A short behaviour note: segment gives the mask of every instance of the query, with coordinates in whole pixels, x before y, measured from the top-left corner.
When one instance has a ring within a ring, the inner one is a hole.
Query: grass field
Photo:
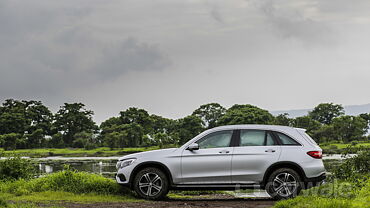
[[[53,148],[31,149],[20,149],[16,150],[6,151],[0,148],[0,154],[2,151],[2,156],[10,156],[14,155],[25,156],[36,158],[52,156],[75,157],[99,156],[103,157],[106,156],[118,156],[133,153],[159,149],[159,146],[153,146],[151,147],[141,147],[133,148],[111,149],[107,147],[103,147],[90,150],[88,150],[81,148],[65,148],[59,149]]]
[[[107,147],[103,147],[90,150],[88,150],[81,148],[63,148],[59,149],[55,148],[26,149],[22,149],[9,151],[5,151],[0,148],[0,154],[2,151],[2,156],[8,156],[15,155],[26,156],[34,158],[46,157],[51,156],[76,157],[101,156],[99,157],[114,156],[119,156],[137,152],[140,152],[153,150],[160,149],[159,146],[153,146],[149,147],[124,148],[115,149],[111,149]],[[349,146],[355,147],[359,147],[361,146],[365,147],[370,148],[370,142],[364,143],[366,142],[360,142],[355,145],[339,143],[324,143],[319,145],[324,151],[324,153],[334,153],[339,154],[343,152],[343,150]]]

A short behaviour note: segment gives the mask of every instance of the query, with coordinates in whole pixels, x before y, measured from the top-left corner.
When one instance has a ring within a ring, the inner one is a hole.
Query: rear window
[[[282,146],[283,145],[296,145],[300,146],[300,144],[290,137],[284,134],[277,132],[276,133],[276,134],[279,138]]]
[[[303,134],[311,143],[312,143],[318,146],[318,145],[314,140],[314,139],[309,136],[305,131]]]

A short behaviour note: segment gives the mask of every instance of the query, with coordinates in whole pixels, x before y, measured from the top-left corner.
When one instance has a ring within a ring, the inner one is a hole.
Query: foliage
[[[349,142],[355,140],[361,140],[363,136],[367,131],[367,127],[368,127],[367,121],[361,118],[362,117],[350,116],[342,116],[337,118],[333,119],[333,127],[336,134],[341,141],[345,142]]]
[[[311,134],[315,131],[319,129],[320,129],[321,125],[320,122],[317,121],[313,119],[309,116],[300,116],[302,117],[298,117],[293,120],[293,126],[299,128],[303,128],[307,130],[307,133]]]
[[[310,112],[309,111],[309,116],[313,119],[323,124],[331,124],[332,120],[337,117],[343,115],[344,115],[344,109],[341,105],[330,103],[322,103],[317,106]]]
[[[360,148],[349,147],[343,155],[344,157],[348,156],[348,153],[357,152],[358,154],[343,161],[333,172],[335,177],[339,179],[347,180],[360,183],[368,178],[370,178],[370,153],[369,148],[359,147]]]
[[[279,114],[279,115],[275,117],[274,122],[275,125],[290,126],[292,126],[294,121],[294,119],[287,117],[290,115],[287,113],[283,113],[285,114]]]
[[[203,130],[223,125],[246,124],[272,124],[296,127],[306,129],[308,134],[319,143],[324,143],[341,141],[346,143],[369,140],[366,134],[370,124],[370,113],[365,113],[358,116],[345,116],[341,105],[330,103],[322,103],[317,106],[308,115],[295,118],[289,118],[288,114],[281,114],[275,117],[271,115],[268,111],[249,104],[237,104],[228,109],[217,103],[211,103],[202,105],[197,109],[193,111],[192,115],[175,120],[148,113],[145,109],[132,107],[120,112],[118,116],[107,119],[98,128],[92,118],[93,111],[86,109],[83,103],[65,103],[54,116],[48,108],[39,101],[21,101],[8,99],[0,107],[0,146],[6,150],[15,150],[19,149],[52,147],[57,148],[80,148],[91,149],[104,146],[112,148],[117,148],[180,145],[197,135]]]
[[[98,129],[95,123],[92,119],[93,111],[85,109],[85,105],[81,103],[74,103],[70,104],[66,102],[56,114],[54,126],[58,132],[62,132],[64,142],[66,146],[72,146],[74,137],[77,133],[84,132],[94,132]]]
[[[25,179],[29,179],[35,176],[36,174],[36,170],[35,166],[31,160],[21,158],[18,156],[14,156],[16,157],[11,157],[6,159],[0,160],[0,180],[10,180]]]
[[[121,186],[111,179],[109,179],[99,175],[82,172],[78,172],[68,169],[66,170],[50,174],[43,177],[33,179],[29,180],[22,179],[15,181],[7,181],[0,183],[0,191],[6,193],[18,195],[24,195],[29,194],[34,192],[53,191],[62,191],[74,193],[86,193],[109,194],[120,194],[125,193]]]
[[[272,115],[266,110],[257,107],[252,105],[234,105],[226,111],[225,115],[220,118],[217,124],[220,125],[225,125],[244,124],[270,124],[272,123],[274,119]]]
[[[218,120],[225,114],[226,110],[224,107],[217,103],[211,103],[203,105],[202,105],[191,114],[198,117],[202,120],[202,123],[203,127],[207,129],[212,128],[216,126]]]
[[[274,205],[275,208],[335,208],[339,207],[348,208],[356,208],[369,207],[370,197],[370,179],[364,182],[363,186],[360,187],[353,183],[336,181],[332,183],[330,183],[317,187],[302,191],[299,197],[292,199],[280,201]]]
[[[193,116],[187,116],[187,117],[180,119],[177,122],[175,133],[176,134],[178,135],[179,139],[179,143],[182,144],[186,143],[186,142],[194,137],[204,130],[202,125],[202,121],[199,117]]]

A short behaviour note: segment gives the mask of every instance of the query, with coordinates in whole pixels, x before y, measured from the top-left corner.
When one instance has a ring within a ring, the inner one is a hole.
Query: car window
[[[272,136],[271,133],[267,133],[266,140],[266,146],[270,146],[277,145],[275,142],[275,141]]]
[[[291,138],[284,134],[276,132],[278,133],[275,134],[277,134],[279,138],[282,145],[300,145],[300,144]]]
[[[229,130],[231,131],[225,131],[215,132],[208,135],[204,137],[197,142],[199,146],[200,149],[216,148],[223,147],[229,147],[231,142],[232,134],[233,131]]]
[[[240,146],[264,146],[265,142],[265,131],[259,130],[241,130],[240,135]]]

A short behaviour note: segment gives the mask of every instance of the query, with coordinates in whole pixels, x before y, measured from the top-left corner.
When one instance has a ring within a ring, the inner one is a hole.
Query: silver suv
[[[262,125],[233,125],[213,128],[198,135],[179,148],[165,149],[132,154],[120,158],[117,164],[118,171],[116,177],[117,183],[131,187],[141,198],[156,200],[164,197],[170,189],[183,190],[209,189],[215,190],[257,189],[256,188],[266,189],[267,193],[276,199],[284,199],[296,196],[302,188],[310,187],[321,183],[325,178],[325,170],[322,160],[322,150],[303,129],[282,126]]]

